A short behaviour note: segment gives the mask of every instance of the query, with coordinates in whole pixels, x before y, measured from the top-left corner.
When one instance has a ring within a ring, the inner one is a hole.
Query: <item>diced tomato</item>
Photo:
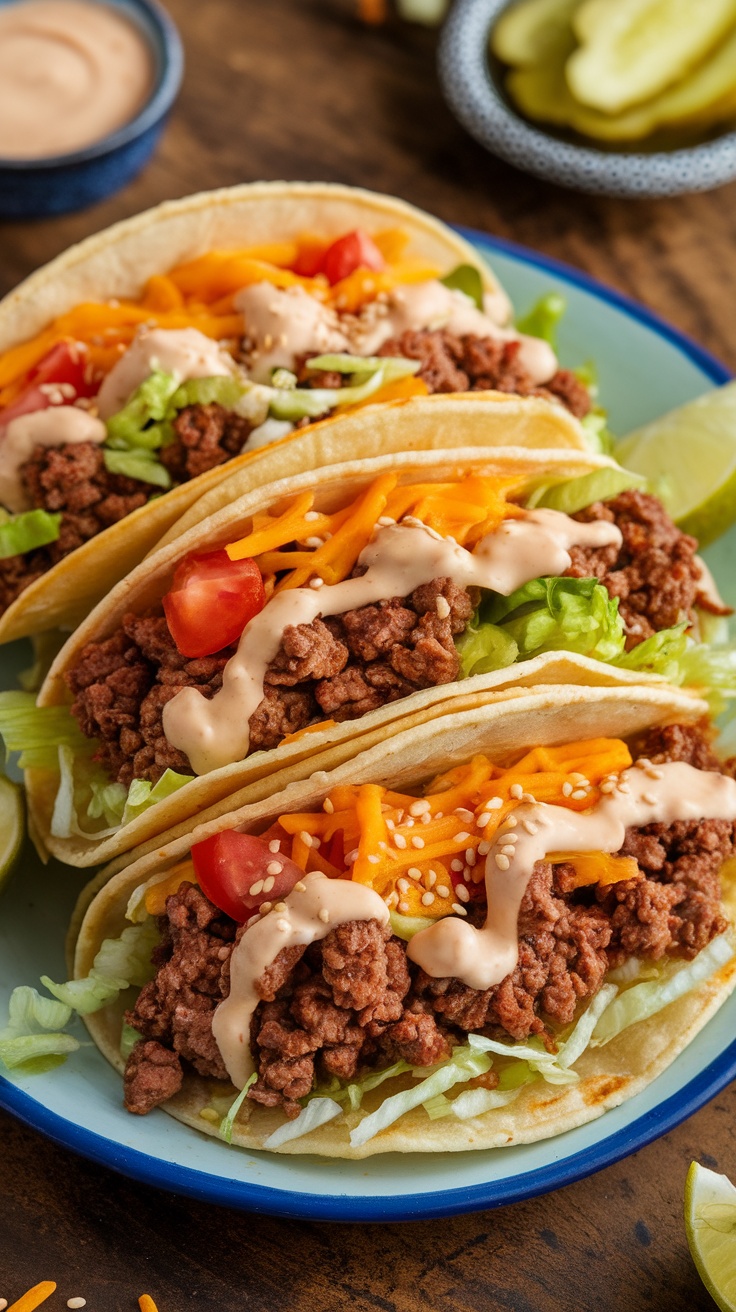
[[[381,252],[370,236],[361,229],[356,229],[335,241],[325,252],[321,268],[331,284],[335,284],[348,276],[360,267],[381,272],[385,267],[385,261]]]
[[[245,923],[264,902],[275,902],[287,896],[304,873],[290,858],[270,850],[266,836],[258,837],[226,829],[192,846],[191,854],[198,883],[211,902],[238,923]]]
[[[63,385],[58,401],[54,398],[53,403],[71,404],[79,397],[87,398],[95,395],[99,388],[100,379],[91,380],[86,353],[80,345],[72,341],[63,341],[56,344],[29,373],[26,385],[12,403],[0,411],[0,428],[4,427],[13,419],[21,415],[46,408],[52,404],[52,395],[49,391],[55,383]]]
[[[324,858],[338,870],[343,870],[346,868],[344,844],[344,830],[337,830],[323,849]]]
[[[174,575],[172,590],[163,597],[163,606],[170,632],[180,653],[192,659],[210,655],[237,641],[248,623],[265,605],[265,593],[261,573],[253,558],[232,561],[223,549],[201,554],[190,554],[178,567]]]

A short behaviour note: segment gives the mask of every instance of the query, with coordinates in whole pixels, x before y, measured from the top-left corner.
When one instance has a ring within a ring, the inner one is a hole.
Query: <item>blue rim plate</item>
[[[64,1066],[44,1075],[0,1078],[0,1106],[56,1142],[106,1166],[150,1184],[218,1204],[286,1217],[340,1221],[392,1221],[428,1218],[500,1206],[549,1192],[609,1165],[670,1130],[722,1090],[736,1075],[736,994],[666,1071],[639,1095],[600,1118],[556,1138],[505,1149],[456,1154],[385,1155],[356,1162],[248,1153],[195,1133],[158,1111],[145,1118],[131,1117],[122,1110],[119,1079],[92,1045],[86,1045]],[[489,259],[521,312],[550,290],[563,292],[569,307],[561,330],[560,355],[565,364],[595,360],[603,397],[615,431],[622,432],[729,379],[726,367],[695,343],[638,304],[568,267],[508,242],[465,230],[480,252]],[[82,881],[79,873],[51,864],[43,871],[31,853],[3,898],[0,932],[0,1015],[14,983],[35,983],[42,972],[64,978],[62,931]],[[729,594],[727,564],[736,551],[736,529],[705,554]],[[29,656],[22,643],[0,653],[0,681],[9,687]]]

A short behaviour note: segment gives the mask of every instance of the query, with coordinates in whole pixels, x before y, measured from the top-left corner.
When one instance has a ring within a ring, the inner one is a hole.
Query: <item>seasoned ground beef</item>
[[[263,699],[249,721],[251,750],[274,747],[286,736],[322,718],[349,720],[416,690],[449,682],[457,678],[459,663],[452,636],[463,629],[474,608],[470,595],[443,577],[417,589],[407,601],[397,599],[356,610],[338,618],[285,628],[282,646],[266,672]],[[179,654],[163,616],[153,614],[142,618],[126,615],[120,629],[104,642],[87,644],[66,680],[74,698],[71,709],[86,736],[100,740],[94,759],[115,779],[128,786],[133,778],[157,781],[167,768],[191,774],[188,758],[168,743],[163,732],[162,708],[182,687],[193,686],[210,698],[222,685],[222,671],[235,648],[228,648],[214,656],[191,660]],[[447,614],[440,619],[437,602]]]
[[[621,549],[611,546],[601,548],[573,547],[570,552],[572,563],[566,574],[572,577],[598,577],[611,597],[617,597],[627,637],[626,646],[630,649],[657,631],[676,625],[683,618],[691,621],[700,586],[700,570],[695,557],[697,541],[678,530],[656,496],[629,489],[607,503],[595,503],[574,517],[584,522],[607,520],[616,524],[623,534]]]
[[[606,887],[573,888],[573,867],[537,862],[525,893],[519,915],[519,959],[515,970],[493,989],[475,991],[456,979],[432,979],[406,957],[406,945],[375,920],[338,926],[318,943],[284,949],[257,982],[261,1002],[254,1015],[250,1039],[259,1077],[247,1096],[263,1106],[281,1106],[290,1118],[299,1114],[300,1100],[325,1078],[353,1079],[365,1067],[381,1067],[401,1058],[416,1066],[441,1061],[469,1031],[517,1041],[537,1033],[553,1049],[552,1024],[570,1024],[579,1003],[597,993],[607,970],[634,956],[657,960],[666,954],[690,959],[727,926],[720,912],[719,868],[734,852],[736,826],[728,821],[701,820],[628,829],[622,854],[636,859],[641,877]],[[203,1075],[226,1078],[211,1030],[213,1008],[228,994],[230,953],[243,932],[189,883],[167,899],[166,915],[160,918],[161,946],[153,953],[158,975],[143,989],[127,1020],[144,1036],[132,1051],[125,1074],[125,1099],[130,1111],[145,1112],[177,1091],[187,1064]],[[674,726],[652,732],[651,754],[668,758],[664,737],[669,737],[676,760],[710,750],[699,729]]]
[[[160,450],[160,458],[176,483],[188,481],[240,454],[253,428],[249,422],[216,403],[191,405],[181,410],[172,424],[177,440]]]
[[[377,353],[382,356],[399,356],[420,360],[419,376],[426,384],[430,393],[493,390],[522,395],[536,395],[559,401],[578,418],[582,418],[591,410],[591,400],[586,388],[570,370],[560,370],[542,386],[535,385],[519,359],[520,343],[470,335],[460,337],[445,330],[409,330],[385,343]]]
[[[21,470],[22,480],[32,507],[62,514],[59,537],[55,542],[23,555],[0,560],[0,610],[5,610],[28,585],[85,542],[140,507],[146,504],[153,490],[150,484],[107,472],[101,447],[97,443],[88,442],[49,448],[38,446]]]

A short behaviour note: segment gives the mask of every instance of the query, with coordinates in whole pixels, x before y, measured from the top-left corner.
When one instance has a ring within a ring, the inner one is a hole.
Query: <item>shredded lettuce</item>
[[[615,664],[624,669],[659,674],[676,686],[685,685],[704,689],[711,702],[712,710],[716,713],[722,709],[724,699],[736,698],[736,644],[722,644],[714,645],[694,642],[686,633],[687,624],[683,623],[656,633],[616,659]]]
[[[422,1105],[432,1121],[451,1115],[463,1120],[468,1119],[509,1104],[518,1096],[519,1089],[502,1090],[479,1087],[462,1092],[453,1099],[447,1098],[445,1094],[439,1094]]]
[[[521,317],[516,323],[516,328],[520,333],[545,340],[555,349],[557,345],[557,328],[566,311],[567,307],[566,299],[560,293],[552,292],[542,297],[527,314]]]
[[[636,984],[620,993],[599,1019],[594,1030],[591,1046],[596,1047],[605,1045],[631,1025],[651,1017],[711,976],[734,956],[734,943],[727,933],[717,937],[690,962],[668,962],[661,970],[656,978]]]
[[[17,679],[22,689],[27,693],[38,691],[47,675],[55,658],[68,636],[59,629],[52,629],[40,634],[32,635],[31,640],[33,651],[33,664],[19,673]]]
[[[72,1009],[60,1001],[43,997],[35,989],[28,986],[14,988],[9,1000],[8,1023],[0,1032],[0,1061],[9,1069],[24,1067],[35,1070],[47,1068],[79,1048],[80,1044],[74,1037],[62,1032],[72,1016]]]
[[[88,978],[67,981],[63,983],[56,983],[46,975],[41,976],[41,982],[55,998],[79,1014],[88,1014],[98,1011],[116,998],[123,989],[127,987],[127,982],[122,979],[99,979],[92,970]]]
[[[332,409],[354,405],[367,399],[389,383],[416,373],[421,365],[419,361],[389,357],[349,357],[343,357],[354,365],[350,372],[356,374],[359,381],[353,385],[335,389],[315,388],[295,388],[288,390],[273,389],[270,405],[270,415],[277,419],[293,421],[303,417],[317,418]],[[324,356],[317,358],[333,360],[341,357]],[[356,369],[356,361],[361,366]]]
[[[193,780],[193,776],[182,774],[168,768],[154,786],[146,780],[133,780],[127,793],[121,819],[122,825],[127,824],[152,806],[166,799]]]
[[[571,651],[606,661],[614,660],[624,649],[625,639],[617,599],[611,599],[605,588],[594,579],[552,577],[533,580],[506,597],[494,593],[482,604],[478,613],[456,641],[463,677],[485,673],[508,666],[518,659],[549,651]]]
[[[33,693],[10,691],[0,692],[0,733],[8,753],[19,752],[18,766],[22,769],[58,769],[58,749],[63,745],[79,756],[90,757],[96,745],[83,735],[76,721],[65,706],[37,707]]]
[[[232,1133],[236,1117],[245,1099],[250,1088],[255,1082],[257,1078],[257,1074],[253,1072],[241,1090],[232,1103],[227,1113],[222,1120],[219,1127],[219,1134],[228,1144],[232,1144]]]
[[[155,918],[149,916],[144,922],[125,927],[118,938],[104,940],[95,957],[90,975],[99,981],[124,980],[125,987],[136,986],[141,987],[153,978],[154,972],[151,962],[151,955],[160,938]]]
[[[178,387],[173,395],[164,417],[170,422],[179,410],[194,404],[207,404],[217,403],[227,410],[235,410],[248,388],[245,380],[231,375],[223,375],[187,380]]]
[[[422,1105],[439,1094],[444,1094],[458,1083],[463,1083],[487,1072],[491,1066],[491,1059],[483,1051],[475,1051],[469,1044],[454,1049],[451,1057],[434,1068],[412,1088],[404,1090],[385,1099],[376,1111],[363,1118],[350,1134],[350,1142],[353,1147],[361,1146],[415,1107]]]
[[[61,514],[49,512],[43,509],[35,509],[25,512],[11,514],[0,507],[0,559],[5,559],[26,553],[57,540],[60,534]]]
[[[191,780],[192,776],[180,774],[168,769],[155,785],[143,780],[133,780],[128,790],[118,783],[111,783],[98,767],[87,759],[95,749],[94,741],[82,738],[85,750],[81,760],[79,752],[64,742],[56,750],[54,763],[60,777],[52,814],[51,831],[55,837],[88,836],[92,832],[96,838],[108,837],[154,805],[166,799]],[[93,821],[103,818],[108,828],[83,829],[79,823],[82,815]],[[2,710],[0,704],[0,731],[2,731]]]
[[[141,1040],[141,1034],[124,1020],[122,1028],[119,1046],[120,1057],[126,1062],[136,1044]]]
[[[276,1149],[292,1139],[297,1138],[326,1123],[341,1114],[342,1110],[340,1104],[329,1098],[313,1098],[293,1121],[289,1121],[277,1128],[265,1141],[263,1146],[267,1149]]]
[[[607,425],[607,412],[599,407],[595,407],[580,421],[584,432],[588,448],[593,454],[612,455],[615,444],[615,439]]]
[[[172,399],[179,388],[179,381],[175,375],[156,369],[134,392],[124,407],[107,420],[107,445],[114,449],[127,451],[136,448],[152,452],[171,440],[171,436],[160,424],[167,419]]]
[[[479,271],[475,266],[468,264],[460,264],[439,281],[452,290],[459,290],[473,302],[478,310],[484,311],[483,295],[483,282]]]
[[[143,449],[137,450],[127,450],[105,449],[103,455],[106,468],[110,473],[136,479],[167,490],[173,485],[169,471],[156,457],[155,452]]]
[[[554,483],[542,484],[536,487],[525,504],[531,509],[539,507],[548,508],[570,515],[598,501],[605,501],[632,487],[643,487],[646,480],[641,476],[619,467],[597,469],[588,474]]]

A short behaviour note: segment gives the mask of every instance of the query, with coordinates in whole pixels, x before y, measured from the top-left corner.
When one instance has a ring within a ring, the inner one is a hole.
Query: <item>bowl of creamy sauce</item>
[[[140,170],[152,153],[179,88],[183,70],[182,46],[173,20],[155,0],[0,0],[0,213],[4,216],[47,215],[84,207],[120,188]]]

